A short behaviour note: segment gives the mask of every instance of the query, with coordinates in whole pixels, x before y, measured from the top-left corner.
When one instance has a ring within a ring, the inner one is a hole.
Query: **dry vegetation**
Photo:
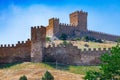
[[[86,49],[90,48],[94,49],[92,48],[102,48],[100,49],[105,48],[110,48],[114,46],[116,46],[117,43],[113,42],[99,43],[94,42],[90,42],[78,41],[68,41],[66,42],[70,42],[75,46],[76,46],[80,49],[86,48]],[[63,43],[63,41],[59,40],[60,41],[55,41],[53,42],[57,45],[61,43]],[[85,47],[85,45],[86,44],[90,47]],[[47,43],[47,45],[48,45],[48,44]]]
[[[41,78],[44,74],[46,70],[50,71],[54,77],[55,79],[56,80],[82,80],[83,75],[71,73],[70,72],[57,70],[47,65],[40,63],[36,63],[24,62],[26,63],[18,64],[2,69],[0,69],[0,80],[19,80],[20,76],[25,75],[27,76],[28,80],[40,80]]]
[[[54,77],[55,79],[56,80],[83,80],[84,74],[85,76],[86,71],[90,70],[94,70],[98,71],[99,70],[99,66],[78,66],[64,65],[58,64],[57,66],[57,70],[55,67],[56,65],[54,64],[48,63],[50,64],[46,63],[48,64],[43,63],[39,63],[23,62],[25,63],[16,64],[12,64],[4,66],[1,66],[0,64],[0,80],[19,80],[20,76],[25,75],[27,76],[28,80],[40,80],[41,78],[44,74],[46,70],[50,71]]]

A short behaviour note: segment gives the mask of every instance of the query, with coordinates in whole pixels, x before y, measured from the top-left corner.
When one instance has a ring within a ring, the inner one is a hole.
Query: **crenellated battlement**
[[[83,14],[88,15],[88,13],[82,10],[78,11],[76,11],[71,13],[70,15],[77,14]]]
[[[31,27],[31,33],[33,31],[33,33],[37,33],[35,32],[34,31],[41,31],[46,29],[46,27],[45,27],[41,25],[42,26],[37,26]]]
[[[28,46],[31,44],[31,40],[29,39],[25,41],[18,41],[17,44],[3,44],[5,45],[1,44],[0,47],[1,48],[12,48],[21,47],[25,46],[23,47]]]
[[[15,47],[26,47],[31,45],[31,41],[32,40],[28,39],[25,41],[18,41],[18,42]]]
[[[68,27],[68,28],[71,27],[78,27],[76,25],[72,24],[60,23],[59,26]]]
[[[40,25],[42,26],[32,26],[31,29],[40,29],[44,26]]]
[[[5,45],[1,44],[0,47],[1,48],[11,48],[16,46],[13,44],[9,45],[11,44],[3,44]]]
[[[66,48],[67,50],[67,47],[69,51],[71,49],[80,50],[78,51],[85,53],[83,52],[100,52],[104,51],[102,52],[106,51],[110,51],[112,49],[110,48],[87,48],[89,49],[85,48],[81,49],[76,46],[71,45],[73,44],[68,45],[70,44],[66,45],[50,45],[45,48],[48,49],[53,49],[58,48],[58,49],[62,48]],[[91,54],[92,54],[93,53],[91,53]]]
[[[119,35],[115,35],[102,32],[92,31],[94,30],[88,30],[88,32],[95,33],[99,34],[100,35],[104,34],[105,35],[111,36],[120,37]]]
[[[59,18],[52,17],[54,18],[49,19],[49,21],[52,20],[59,20]]]

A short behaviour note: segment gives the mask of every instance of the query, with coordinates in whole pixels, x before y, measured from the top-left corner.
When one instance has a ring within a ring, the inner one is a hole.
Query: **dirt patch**
[[[25,75],[27,76],[28,80],[40,80],[44,74],[46,70],[40,69],[24,69],[20,70],[0,70],[0,80],[19,80],[20,76]],[[67,72],[58,70],[49,70],[52,74],[54,76],[55,80],[82,80],[83,75],[80,75]]]

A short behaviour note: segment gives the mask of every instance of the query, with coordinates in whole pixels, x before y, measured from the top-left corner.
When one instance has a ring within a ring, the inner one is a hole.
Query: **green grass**
[[[45,69],[52,70],[56,70],[56,66],[58,71],[59,70],[60,70],[69,72],[77,74],[81,74],[84,75],[87,71],[91,70],[98,71],[99,70],[99,66],[75,66],[69,65],[57,64],[57,67],[55,63],[36,63],[28,62],[30,63],[26,63],[12,64],[7,64],[3,66],[2,67],[2,68],[0,66],[0,69],[4,69],[6,70],[6,69],[10,70],[14,70],[27,69],[32,69],[31,65],[32,66],[33,66],[34,69]]]
[[[85,75],[86,72],[90,70],[99,71],[99,66],[70,66],[69,72],[71,72],[77,74],[81,74]]]

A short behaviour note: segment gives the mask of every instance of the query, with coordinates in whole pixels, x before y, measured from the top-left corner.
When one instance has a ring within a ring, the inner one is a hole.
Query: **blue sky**
[[[30,28],[31,26],[44,25],[44,26],[48,25],[48,19],[52,17],[56,17],[59,18],[61,23],[65,23],[69,24],[69,14],[77,10],[81,10],[81,9],[87,12],[88,12],[88,29],[91,30],[103,32],[116,35],[120,35],[120,0],[0,0],[0,44],[16,44],[18,40],[19,41],[24,41],[28,38],[30,38]]]

